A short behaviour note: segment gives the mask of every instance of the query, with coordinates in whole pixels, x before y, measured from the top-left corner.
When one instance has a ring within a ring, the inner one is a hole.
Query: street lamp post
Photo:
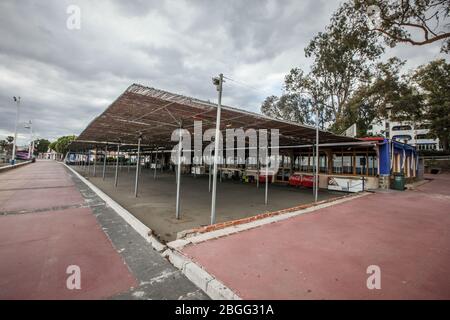
[[[319,164],[320,166],[319,157],[319,110],[317,106],[316,107],[316,138],[315,149],[316,147],[315,154],[315,168],[314,187],[315,185],[314,192],[314,197],[316,203],[318,200],[319,178]]]
[[[20,106],[20,102],[21,98],[20,97],[16,97],[14,96],[13,98],[16,103],[17,107],[16,117],[15,128],[14,136],[13,149],[11,163],[13,166],[15,163],[16,153],[17,135],[17,128],[19,120]]]
[[[213,78],[213,84],[215,85],[218,92],[218,100],[216,120],[215,145],[214,151],[213,174],[212,195],[211,216],[211,224],[214,224],[216,219],[216,200],[217,178],[217,169],[219,158],[219,148],[220,136],[221,106],[223,83],[223,74],[220,74],[218,78]]]
[[[29,147],[28,158],[31,159],[32,153],[33,155],[34,147],[33,130],[32,126],[32,122],[30,119],[28,123],[25,123],[24,127],[27,129],[30,129],[30,143]]]

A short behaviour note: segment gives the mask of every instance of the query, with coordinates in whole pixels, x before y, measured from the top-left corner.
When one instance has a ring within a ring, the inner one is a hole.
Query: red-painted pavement
[[[50,161],[39,161],[32,164],[0,174],[0,212],[4,214],[0,218],[0,299],[103,299],[128,290],[137,284],[122,258],[115,250],[93,215],[90,207],[84,207],[84,200],[61,164]],[[65,284],[69,276],[66,272],[69,265],[78,265],[81,271],[81,290],[68,290]]]
[[[310,213],[229,236],[185,247],[183,252],[201,265],[244,299],[450,299],[450,175],[432,176],[435,180],[422,186],[416,191],[378,193],[339,204]],[[381,289],[368,290],[366,283],[369,276],[366,272],[369,265],[378,265],[381,269]]]

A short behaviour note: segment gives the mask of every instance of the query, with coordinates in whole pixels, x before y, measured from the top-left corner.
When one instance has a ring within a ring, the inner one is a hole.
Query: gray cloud
[[[211,84],[211,77],[221,72],[247,85],[243,85],[229,80],[225,83],[224,103],[256,112],[265,96],[280,93],[283,77],[295,65],[308,70],[310,61],[304,57],[304,48],[312,37],[324,28],[339,2],[326,0],[254,1],[149,1],[145,0],[123,1],[119,0],[103,1],[52,0],[40,1],[24,0],[20,1],[2,0],[0,7],[0,138],[13,132],[16,109],[11,96],[18,95],[22,97],[21,122],[33,119],[37,136],[53,139],[64,134],[79,134],[83,128],[133,82],[213,101],[217,95]],[[388,51],[386,57],[395,54],[408,61],[408,67],[413,67],[440,56],[438,45],[420,49],[404,45]],[[70,3],[81,7],[81,30],[66,29],[67,7]],[[27,130],[22,128],[19,143],[26,143]]]

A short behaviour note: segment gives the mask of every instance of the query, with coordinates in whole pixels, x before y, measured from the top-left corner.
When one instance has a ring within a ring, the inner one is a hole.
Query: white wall
[[[430,130],[428,129],[419,129],[420,123],[414,124],[410,122],[405,122],[389,121],[385,119],[380,120],[372,122],[372,129],[368,130],[368,133],[374,135],[381,135],[387,138],[391,139],[395,136],[399,136],[404,135],[412,137],[407,141],[399,139],[396,139],[401,142],[405,142],[416,147],[418,150],[423,149],[433,149],[440,150],[439,139],[416,139],[416,136],[422,134],[428,134]],[[402,126],[406,126],[408,125],[412,128],[409,130],[393,130],[394,127]]]

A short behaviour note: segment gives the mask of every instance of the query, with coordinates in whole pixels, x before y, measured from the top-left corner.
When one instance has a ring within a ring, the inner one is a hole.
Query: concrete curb
[[[148,242],[149,242],[156,251],[161,252],[165,250],[166,246],[159,241],[152,233],[152,230],[145,225],[134,216],[131,213],[121,206],[106,194],[93,184],[82,176],[68,165],[64,163],[63,164],[85,184],[94,192],[110,207],[120,216],[132,227]]]
[[[13,165],[3,166],[5,167],[0,167],[0,173],[8,171],[25,165],[32,163],[31,159],[30,161],[27,161]]]
[[[152,235],[152,231],[135,217],[111,198],[69,166],[64,164],[72,172],[84,183],[113,209],[131,226],[159,252],[173,265],[178,269],[195,285],[208,295],[211,299],[218,300],[242,300],[238,295],[208,272],[201,266],[181,253],[181,251],[186,245],[198,243],[212,239],[221,237],[267,224],[283,220],[306,213],[368,195],[371,193],[364,193],[349,197],[339,199],[301,210],[293,212],[289,212],[274,216],[269,217],[238,225],[204,233],[184,239],[178,239],[167,244],[167,246],[162,244]]]
[[[130,213],[111,198],[69,166],[64,163],[64,165],[95,193],[110,207],[118,214],[148,242],[150,243],[155,250],[161,253],[163,257],[167,258],[169,262],[182,272],[191,282],[207,294],[210,298],[215,299],[240,300],[240,298],[232,291],[198,265],[180,253],[167,247],[161,243],[152,235],[152,231]]]
[[[167,246],[171,249],[181,251],[186,246],[190,244],[197,244],[208,240],[215,239],[258,227],[275,222],[284,220],[304,214],[316,211],[320,209],[328,207],[373,194],[368,192],[354,195],[324,203],[297,211],[287,212],[261,219],[216,230],[202,233],[192,236],[178,239],[168,243]]]
[[[355,197],[355,194],[349,194],[340,197],[336,197],[319,201],[316,203],[311,203],[299,205],[295,207],[288,208],[275,211],[271,212],[267,212],[248,217],[243,218],[230,221],[220,222],[212,225],[194,228],[181,231],[177,233],[177,239],[183,239],[222,229],[233,226],[250,223],[251,222],[281,215],[293,212],[296,212],[318,206],[326,203],[330,203],[335,201],[339,199],[343,199],[351,197]]]
[[[167,249],[162,255],[166,258],[188,278],[192,282],[206,293],[212,300],[242,300],[239,296],[209,273],[199,265],[188,258],[176,250]]]
[[[279,215],[269,217],[225,228],[203,233],[198,235],[172,241],[166,244],[168,248],[163,254],[173,265],[182,271],[184,275],[205,292],[211,298],[217,300],[241,300],[242,298],[196,263],[181,253],[181,249],[190,244],[195,244],[209,240],[218,238],[261,226],[267,224],[291,218],[303,214],[315,211],[319,209],[342,203],[354,199],[369,195],[372,193],[363,193],[352,196],[335,200],[330,202],[323,203],[315,206],[292,212],[283,213]]]

